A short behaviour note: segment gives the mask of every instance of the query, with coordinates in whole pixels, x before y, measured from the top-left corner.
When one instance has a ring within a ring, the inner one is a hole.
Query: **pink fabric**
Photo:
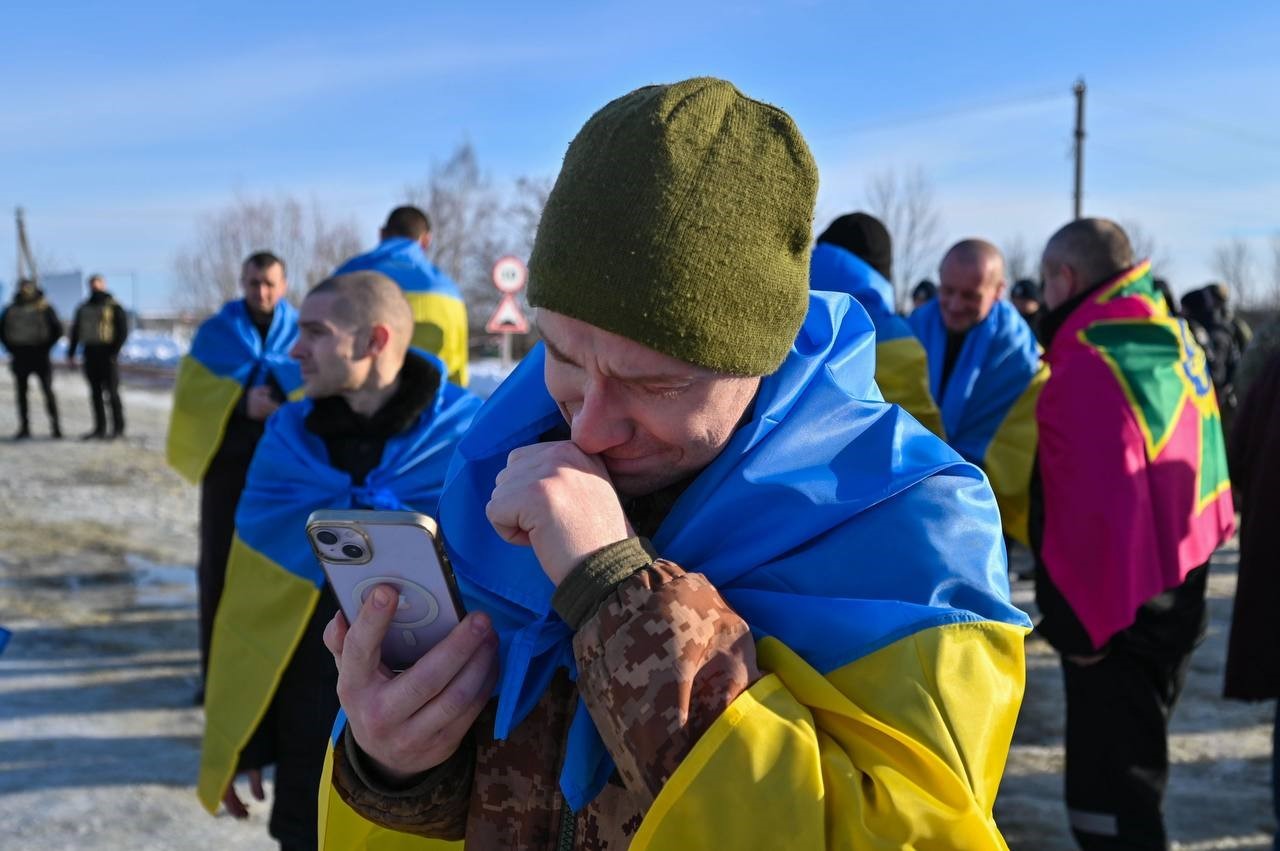
[[[1045,523],[1041,554],[1051,578],[1085,628],[1095,647],[1101,647],[1117,632],[1131,625],[1141,604],[1184,581],[1188,572],[1207,561],[1216,547],[1234,532],[1234,513],[1229,488],[1199,509],[1201,413],[1193,404],[1184,404],[1173,436],[1153,461],[1149,459],[1138,419],[1115,374],[1097,351],[1080,341],[1077,331],[1100,319],[1143,319],[1153,315],[1147,300],[1125,296],[1099,305],[1096,298],[1080,306],[1057,334],[1046,357],[1052,372],[1037,404],[1040,468],[1045,504]]]

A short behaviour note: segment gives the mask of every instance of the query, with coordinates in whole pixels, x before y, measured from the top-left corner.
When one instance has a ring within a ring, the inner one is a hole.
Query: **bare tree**
[[[1007,279],[1012,282],[1024,279],[1035,279],[1039,277],[1039,258],[1034,256],[1022,235],[1018,234],[1006,242],[1002,249],[1005,265]]]
[[[1271,307],[1276,310],[1280,310],[1280,232],[1273,235],[1271,239],[1272,259],[1271,276],[1272,280]]]
[[[1235,305],[1245,304],[1251,291],[1254,271],[1254,260],[1249,243],[1238,237],[1217,246],[1214,251],[1211,266],[1215,274],[1230,288]]]
[[[432,256],[435,263],[459,284],[466,299],[470,324],[474,332],[482,328],[502,296],[491,283],[492,264],[504,254],[514,254],[527,261],[541,213],[551,186],[550,181],[540,178],[521,177],[516,179],[510,193],[504,195],[481,168],[474,146],[463,142],[444,162],[433,165],[424,184],[406,187],[405,200],[424,209],[432,221]]]
[[[936,207],[932,186],[922,168],[917,168],[900,177],[891,169],[872,175],[866,188],[868,210],[884,223],[893,240],[893,255],[895,300],[900,307],[905,305],[906,294],[915,283],[935,266],[942,249],[940,215]]]
[[[1154,235],[1145,229],[1141,224],[1134,220],[1125,220],[1120,224],[1128,237],[1136,260],[1140,261],[1146,259],[1151,261],[1152,272],[1156,277],[1167,278],[1173,265],[1171,256],[1158,242]]]
[[[183,286],[178,296],[183,306],[199,313],[210,313],[224,301],[236,297],[241,266],[247,256],[257,251],[269,251],[284,259],[292,284],[290,298],[299,299],[306,289],[328,276],[338,264],[360,250],[362,240],[353,220],[331,222],[314,200],[308,207],[295,197],[259,198],[236,195],[233,201],[221,210],[201,217],[192,243],[176,255],[174,263],[175,274]]]

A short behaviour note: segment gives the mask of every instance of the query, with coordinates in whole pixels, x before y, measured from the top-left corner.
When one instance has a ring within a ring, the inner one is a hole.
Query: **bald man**
[[[335,664],[322,642],[322,630],[338,608],[312,553],[305,532],[305,521],[313,510],[353,508],[411,510],[434,516],[452,448],[479,407],[479,400],[447,381],[442,361],[409,349],[414,330],[413,313],[396,283],[379,273],[365,271],[331,277],[314,288],[300,306],[298,339],[290,352],[300,365],[306,399],[285,405],[270,420],[253,457],[237,513],[224,593],[215,620],[206,693],[206,724],[198,791],[203,804],[213,813],[221,800],[230,814],[243,819],[249,811],[231,781],[243,771],[256,798],[263,799],[261,768],[276,765],[270,832],[286,849],[316,848],[317,793],[328,736],[338,709]]]
[[[981,239],[966,239],[952,246],[941,263],[938,296],[915,310],[907,320],[926,350],[931,394],[940,407],[946,441],[967,460],[984,467],[999,502],[1005,533],[1026,543],[1029,487],[1036,446],[1034,404],[1047,375],[1040,361],[1040,351],[1034,333],[1004,296],[1006,288],[1004,261],[997,247]]]
[[[1204,356],[1183,321],[1171,315],[1146,262],[1137,265],[1124,230],[1106,219],[1081,219],[1062,228],[1048,242],[1041,262],[1048,310],[1041,327],[1051,374],[1037,406],[1039,440],[1037,474],[1033,480],[1031,534],[1036,562],[1036,598],[1043,617],[1036,630],[1062,655],[1067,706],[1065,794],[1072,831],[1083,849],[1166,849],[1161,804],[1168,772],[1167,722],[1185,679],[1192,651],[1204,633],[1207,562],[1215,548],[1233,533],[1234,517],[1220,417]]]

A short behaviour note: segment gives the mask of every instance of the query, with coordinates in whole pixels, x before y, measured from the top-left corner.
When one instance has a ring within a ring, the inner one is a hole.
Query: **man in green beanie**
[[[530,262],[530,293],[544,340],[482,409],[457,450],[440,504],[440,525],[468,615],[454,631],[398,676],[379,665],[379,646],[395,615],[396,583],[375,588],[352,624],[336,616],[324,636],[337,664],[346,726],[335,737],[322,820],[327,847],[456,839],[480,849],[1004,847],[991,813],[1022,693],[1027,619],[1009,601],[998,509],[984,476],[882,395],[874,383],[874,326],[845,293],[809,292],[808,263],[817,173],[806,145],[789,116],[719,80],[697,79],[634,91],[596,112],[572,143],[544,214]]]

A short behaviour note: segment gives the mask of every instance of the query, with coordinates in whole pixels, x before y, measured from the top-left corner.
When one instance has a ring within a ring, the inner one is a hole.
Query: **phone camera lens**
[[[342,546],[342,551],[345,556],[352,559],[358,559],[364,556],[365,552],[362,547],[350,544]]]
[[[335,533],[329,530],[322,530],[316,533],[317,540],[324,545],[332,545],[337,543],[339,539]]]

